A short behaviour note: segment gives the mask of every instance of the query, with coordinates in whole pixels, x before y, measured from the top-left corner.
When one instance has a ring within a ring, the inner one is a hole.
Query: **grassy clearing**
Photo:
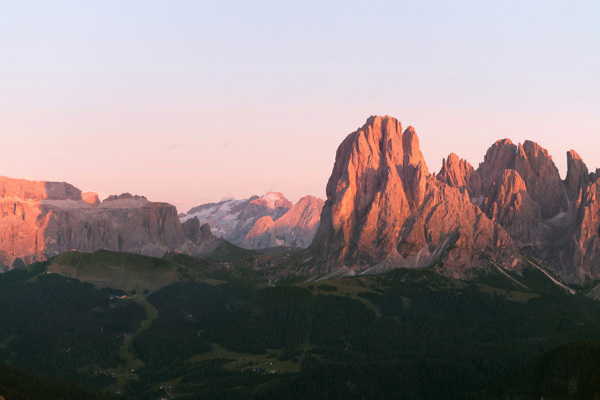
[[[493,293],[504,297],[508,300],[524,303],[532,299],[540,296],[538,294],[505,289],[493,287],[482,283],[475,284],[484,292]]]
[[[226,349],[216,344],[212,344],[212,352],[204,353],[193,356],[186,361],[191,362],[198,362],[206,360],[220,358],[232,360],[223,366],[230,371],[252,369],[258,368],[268,372],[272,371],[286,373],[291,373],[300,372],[300,365],[290,360],[281,361],[277,358],[282,354],[282,349],[270,349],[264,354],[240,353]]]
[[[361,293],[374,292],[371,288],[374,284],[371,278],[359,277],[361,278],[343,278],[321,282],[306,282],[297,285],[310,290],[315,294],[318,294],[334,296],[347,297],[360,301],[365,304],[365,306],[374,312],[378,317],[382,315],[381,311],[377,305],[369,300],[358,295]]]
[[[136,254],[101,251],[90,253],[69,252],[55,258],[48,268],[49,272],[55,273],[88,282],[99,288],[108,287],[130,291],[135,290],[140,293],[145,291],[154,292],[167,285],[174,280],[177,270],[170,262],[163,260]]]

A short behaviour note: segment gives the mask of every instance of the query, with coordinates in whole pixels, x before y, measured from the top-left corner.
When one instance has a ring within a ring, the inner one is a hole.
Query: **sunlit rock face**
[[[468,275],[470,269],[487,265],[489,257],[509,268],[519,267],[521,260],[512,239],[500,225],[490,220],[478,207],[471,203],[467,188],[469,182],[477,180],[471,178],[472,168],[452,156],[440,181],[430,174],[419,147],[419,141],[414,129],[410,127],[403,131],[400,122],[394,118],[374,116],[368,119],[364,126],[348,136],[338,148],[333,171],[327,186],[327,198],[321,217],[321,223],[310,249],[314,259],[305,265],[304,270],[313,273],[330,273],[343,266],[357,272],[368,271],[376,272],[398,267],[413,267],[437,265],[449,274],[460,277]]]
[[[87,193],[82,193],[82,200],[86,202],[93,205],[97,205],[100,204],[100,200],[98,194],[94,192],[85,192]]]
[[[600,176],[598,172],[589,173],[582,159],[572,150],[567,153],[568,173],[563,181],[547,149],[532,141],[516,144],[507,139],[498,140],[488,150],[477,170],[453,152],[443,162],[438,175],[430,175],[420,150],[415,130],[410,127],[403,132],[399,121],[390,117],[371,117],[364,126],[348,136],[338,148],[334,168],[327,186],[327,199],[321,217],[321,225],[310,248],[312,257],[303,266],[303,271],[315,273],[330,273],[339,269],[357,272],[385,270],[390,268],[435,265],[456,276],[466,276],[471,268],[489,265],[488,259],[509,268],[518,268],[521,264],[520,252],[535,257],[569,281],[579,282],[600,277],[600,203]]]
[[[270,192],[263,196],[254,196],[249,199],[237,200],[232,199],[219,202],[201,205],[193,208],[186,214],[180,215],[181,221],[185,222],[189,218],[198,218],[200,222],[209,224],[214,234],[240,246],[251,249],[258,249],[285,245],[305,248],[310,244],[318,226],[324,200],[311,196],[302,197],[295,205],[288,200],[279,192]]]
[[[470,163],[458,157],[455,153],[451,153],[447,158],[442,160],[442,167],[436,178],[441,182],[445,183],[450,186],[456,188],[465,188],[474,199],[481,195],[481,179],[479,174],[475,172]]]
[[[211,242],[216,248],[215,239],[205,234],[200,235],[191,227],[185,231],[179,221],[175,207],[169,204],[151,202],[141,196],[123,195],[110,197],[100,203],[97,196],[83,196],[80,190],[67,183],[27,181],[2,177],[0,183],[0,263],[10,266],[17,257],[27,263],[48,258],[69,250],[90,251],[105,249],[138,253],[161,257],[167,250],[183,251],[189,254],[198,255],[207,253],[210,247],[206,243]],[[197,220],[189,223],[199,225]]]

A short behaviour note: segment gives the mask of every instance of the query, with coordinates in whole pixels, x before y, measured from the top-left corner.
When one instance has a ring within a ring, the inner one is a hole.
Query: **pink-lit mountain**
[[[562,179],[549,153],[536,143],[529,141],[516,145],[507,139],[497,141],[487,152],[484,160],[476,170],[466,161],[452,153],[444,160],[440,173],[431,175],[423,158],[414,128],[403,129],[396,118],[375,116],[368,119],[365,125],[348,136],[338,148],[334,167],[327,186],[327,200],[323,208],[320,225],[309,251],[312,255],[300,269],[306,273],[330,273],[344,269],[347,273],[383,271],[398,267],[437,266],[448,274],[467,278],[473,269],[484,267],[518,269],[524,264],[521,254],[536,258],[568,280],[579,282],[600,276],[600,176],[598,172],[590,173],[580,157],[572,150],[567,153],[568,169],[566,179]]]
[[[0,177],[0,265],[11,265],[17,257],[27,263],[45,259],[70,250],[76,250],[90,252],[101,249],[131,252],[160,257],[168,251],[176,251],[193,255],[205,255],[213,251],[223,240],[213,237],[208,226],[202,227],[196,218],[180,224],[175,207],[166,203],[149,202],[145,197],[126,194],[110,197],[100,202],[96,193],[85,193],[65,182],[42,182]]]
[[[214,234],[240,246],[251,249],[258,249],[286,245],[306,248],[311,243],[319,223],[320,216],[324,201],[312,196],[302,197],[296,204],[292,204],[281,193],[271,192],[263,196],[253,196],[249,199],[235,200],[231,199],[215,203],[204,204],[193,208],[186,214],[180,214],[181,221],[185,222],[191,218],[198,218],[201,224],[209,224]]]

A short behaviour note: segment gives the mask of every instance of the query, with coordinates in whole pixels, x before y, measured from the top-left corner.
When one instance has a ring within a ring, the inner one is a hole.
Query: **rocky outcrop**
[[[567,153],[567,161],[568,169],[566,179],[562,180],[549,152],[538,144],[528,140],[522,144],[514,145],[507,138],[491,146],[486,155],[484,161],[475,173],[479,174],[482,182],[482,195],[477,199],[472,199],[474,203],[478,204],[488,217],[502,225],[520,247],[528,253],[544,261],[545,265],[553,269],[565,279],[578,282],[599,276],[600,272],[592,260],[599,260],[597,241],[599,222],[595,208],[596,198],[592,176],[578,154],[572,150]]]
[[[517,267],[520,263],[518,252],[511,238],[500,225],[490,220],[479,208],[472,204],[464,183],[472,180],[465,174],[452,174],[449,170],[461,169],[454,156],[439,180],[429,173],[421,152],[415,130],[411,126],[403,132],[399,120],[387,117],[370,117],[364,126],[347,137],[338,148],[333,171],[327,186],[327,200],[323,208],[320,226],[310,248],[314,260],[304,266],[304,273],[330,273],[344,266],[354,271],[369,271],[376,272],[397,267],[412,267],[438,265],[453,276],[466,276],[471,268],[489,265],[489,258],[509,268]],[[465,164],[461,170],[469,171]],[[452,182],[454,187],[444,182]]]
[[[320,216],[324,201],[312,196],[306,196],[302,198],[285,213],[281,217],[274,221],[271,216],[265,216],[258,219],[246,236],[243,243],[246,248],[258,249],[285,245],[305,248],[309,246],[315,234],[319,224]]]
[[[460,158],[452,152],[447,158],[443,160],[442,168],[436,177],[439,181],[444,183],[451,187],[458,188],[464,188],[468,190],[471,197],[476,198],[481,195],[481,180],[480,176],[467,161]]]
[[[582,159],[574,150],[567,151],[567,173],[565,181],[565,184],[569,200],[574,201],[580,200],[581,196],[584,194],[583,192],[591,182],[590,175],[587,168]]]
[[[183,223],[190,218],[197,217],[201,223],[209,224],[214,234],[240,246],[251,249],[258,249],[285,245],[301,247],[306,247],[310,244],[318,226],[323,200],[310,196],[303,197],[296,204],[292,204],[280,193],[270,192],[263,196],[254,196],[249,199],[241,200],[227,200],[217,203],[212,203],[194,207],[186,214],[179,215]]]
[[[98,194],[94,192],[87,192],[82,194],[82,200],[86,202],[93,205],[96,205],[100,204],[100,200]]]
[[[514,168],[521,176],[526,184],[528,192],[534,201],[540,205],[542,216],[544,218],[551,218],[559,213],[568,209],[568,199],[566,190],[560,178],[559,172],[547,150],[536,143],[531,141],[525,141],[522,146],[519,144]]]
[[[81,192],[70,184],[54,182],[41,182],[0,178],[0,263],[9,266],[17,257],[28,263],[45,259],[69,250],[76,250],[90,252],[101,249],[131,252],[161,257],[167,251],[180,251],[195,255],[207,254],[206,241],[218,240],[209,236],[205,227],[202,236],[189,226],[185,229],[179,221],[175,207],[169,204],[150,202],[144,197],[131,195],[111,196],[101,203],[84,201]]]
[[[517,171],[510,169],[505,169],[499,177],[497,182],[489,187],[485,195],[485,199],[481,202],[480,207],[492,221],[499,222],[520,247],[539,243],[541,233],[539,227],[542,220],[541,207],[530,196],[527,190],[525,183]]]
[[[324,200],[311,196],[305,196],[300,199],[281,217],[274,222],[273,236],[275,237],[275,243],[278,245],[282,244],[304,248],[308,247],[311,243],[319,225],[320,215],[324,204]]]
[[[575,223],[564,250],[559,252],[558,260],[555,263],[558,272],[563,276],[575,278],[574,280],[583,280],[587,278],[596,278],[600,277],[600,179],[597,179],[584,187],[580,196],[575,201],[580,205],[574,210],[575,214]]]
[[[243,243],[244,247],[253,249],[274,247],[278,245],[273,234],[274,232],[275,224],[271,216],[266,215],[255,221],[254,225],[246,236]]]

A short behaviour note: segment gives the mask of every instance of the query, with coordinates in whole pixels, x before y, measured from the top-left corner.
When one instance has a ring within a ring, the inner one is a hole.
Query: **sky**
[[[83,191],[95,191],[104,196],[128,192],[176,205],[181,213],[195,206],[229,197],[242,198],[277,190],[294,202],[307,193],[323,198],[338,144],[372,115],[388,115],[398,118],[404,127],[415,126],[429,171],[438,171],[443,158],[453,151],[477,168],[490,144],[507,137],[516,143],[530,138],[549,150],[564,178],[566,171],[566,152],[574,148],[593,171],[600,163],[600,1],[368,1],[111,1],[0,1],[0,175],[16,178],[69,182]]]

